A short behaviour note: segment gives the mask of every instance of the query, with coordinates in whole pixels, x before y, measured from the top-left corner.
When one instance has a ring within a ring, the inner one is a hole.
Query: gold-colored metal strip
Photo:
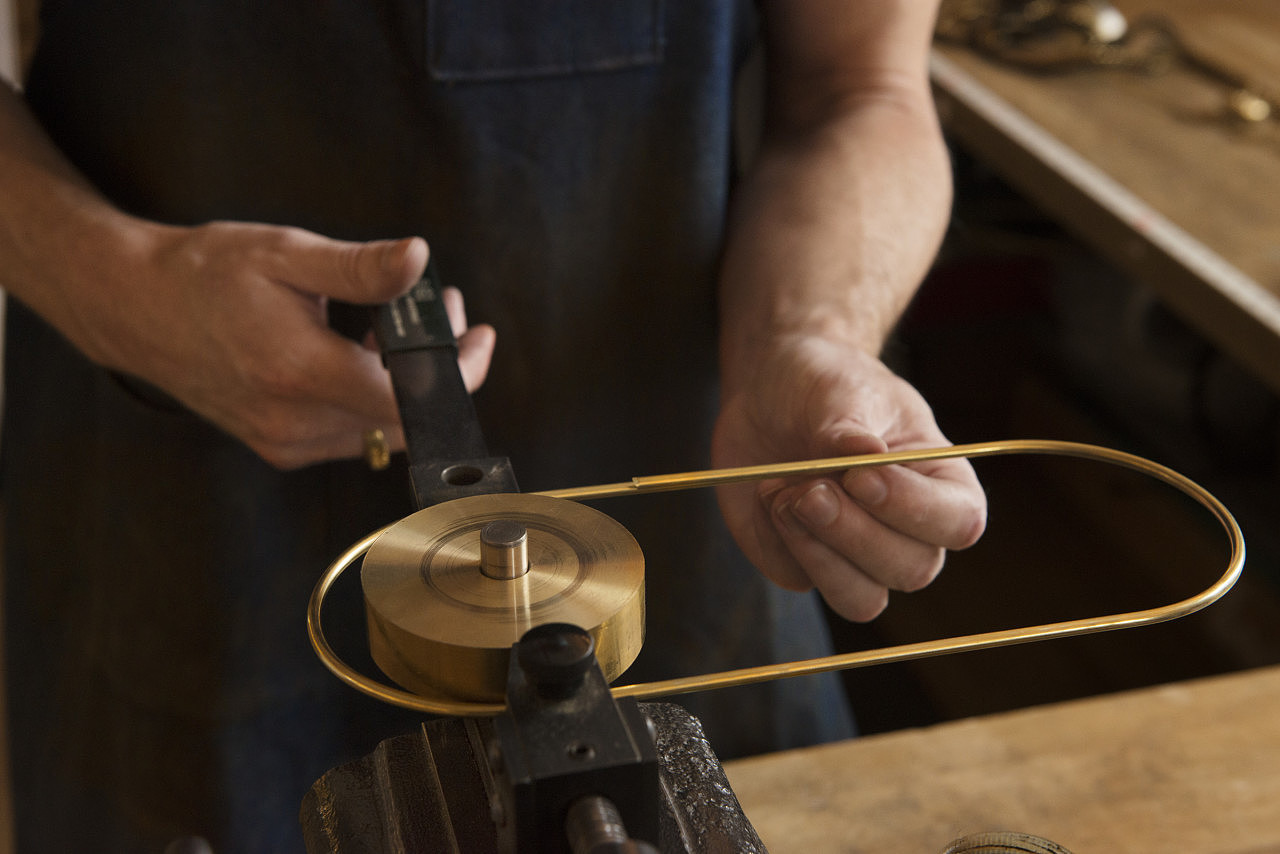
[[[985,456],[994,453],[1017,453],[1012,447],[1027,442],[1038,445],[1034,440],[1010,440],[1002,442],[900,451],[812,460],[639,477],[626,482],[542,491],[539,495],[574,500],[585,500],[669,491],[775,478],[820,474],[851,469],[956,457]]]
[[[1158,478],[1157,470],[1171,471],[1144,458],[1098,446],[1052,440],[1003,440],[935,448],[927,448],[792,462],[639,477],[626,482],[543,491],[535,494],[574,500],[585,500],[669,491],[775,478],[815,475],[854,469],[954,458],[976,458],[1000,455],[1031,454],[1069,456],[1100,461],[1131,468]]]
[[[826,473],[848,469],[951,458],[1025,454],[1065,456],[1102,462],[1131,469],[1170,485],[1197,501],[1222,524],[1231,546],[1227,567],[1214,584],[1198,594],[1166,606],[1106,616],[1060,622],[743,669],[612,688],[614,696],[647,699],[803,675],[1086,634],[1159,623],[1191,614],[1221,598],[1237,581],[1245,561],[1245,539],[1234,517],[1213,494],[1178,472],[1139,456],[1098,446],[1051,440],[1010,440],[938,448],[638,478],[629,482],[540,493],[553,497],[583,499],[683,489],[763,479]],[[424,697],[392,688],[353,670],[334,653],[323,636],[320,624],[321,607],[328,590],[346,568],[366,552],[382,531],[378,531],[352,546],[328,568],[315,588],[308,610],[308,631],[320,660],[344,682],[380,700],[424,713],[463,716],[489,716],[502,711],[502,705],[461,702],[447,698]]]

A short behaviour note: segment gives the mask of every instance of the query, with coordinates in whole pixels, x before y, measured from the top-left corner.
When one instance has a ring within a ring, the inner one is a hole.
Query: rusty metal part
[[[390,526],[369,549],[361,572],[373,659],[397,683],[415,693],[478,701],[498,701],[503,695],[511,646],[530,628],[550,622],[570,622],[591,632],[606,679],[616,679],[632,662],[642,647],[644,610],[643,557],[638,544],[625,528],[603,513],[581,504],[528,493],[469,496],[423,509]]]
[[[309,854],[384,854],[389,851],[420,851],[444,854],[497,854],[499,834],[512,817],[505,812],[491,768],[502,760],[492,750],[493,721],[482,718],[441,718],[428,721],[413,732],[387,739],[362,759],[331,769],[314,784],[303,801],[300,817],[304,840]],[[741,808],[697,718],[672,703],[640,704],[640,709],[652,723],[659,757],[660,850],[664,852],[765,854],[765,848]]]
[[[573,854],[649,854],[658,854],[658,850],[649,843],[631,839],[615,805],[607,799],[596,795],[590,795],[582,798],[570,807],[566,820],[566,832]]]
[[[1168,605],[1118,614],[1052,623],[798,661],[612,688],[614,696],[647,699],[818,673],[1080,635],[1158,623],[1189,615],[1216,601],[1232,587],[1243,568],[1245,553],[1243,534],[1233,516],[1215,496],[1179,472],[1138,456],[1093,445],[1049,440],[1009,440],[948,447],[637,478],[627,482],[534,494],[543,498],[584,499],[675,490],[781,477],[812,475],[861,468],[951,458],[971,458],[1024,454],[1065,456],[1101,462],[1134,470],[1183,492],[1204,507],[1222,525],[1231,549],[1224,571],[1214,583],[1196,595]],[[380,531],[353,545],[328,568],[314,590],[308,611],[308,629],[314,648],[324,664],[342,680],[377,699],[421,712],[461,716],[495,715],[502,710],[501,704],[459,701],[413,694],[384,685],[354,670],[335,654],[321,631],[321,611],[325,595],[344,570],[371,549]]]

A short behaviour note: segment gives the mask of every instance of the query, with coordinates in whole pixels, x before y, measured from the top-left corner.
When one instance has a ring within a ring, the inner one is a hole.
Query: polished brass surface
[[[1241,573],[1246,555],[1243,535],[1233,516],[1215,496],[1178,472],[1144,458],[1098,446],[1050,440],[1010,440],[928,449],[637,478],[627,482],[540,493],[534,496],[559,500],[594,498],[675,490],[771,478],[818,474],[860,468],[950,458],[969,458],[1021,454],[1055,455],[1091,460],[1135,470],[1181,491],[1201,504],[1222,526],[1231,548],[1226,567],[1216,581],[1200,593],[1171,604],[1139,611],[1012,629],[717,673],[614,687],[614,696],[646,699],[802,675],[1078,635],[1158,623],[1191,614],[1216,601],[1231,588]],[[321,609],[328,590],[345,569],[370,550],[380,531],[353,545],[328,568],[313,593],[308,612],[308,630],[319,658],[343,681],[380,700],[421,712],[465,716],[495,715],[502,710],[501,704],[460,701],[399,691],[359,673],[336,656],[321,631]]]
[[[528,531],[522,524],[510,519],[499,519],[485,525],[480,532],[481,571],[493,579],[513,580],[527,573],[530,568],[528,554]]]
[[[611,517],[585,505],[532,494],[501,494],[464,497],[424,509],[387,528],[368,549],[361,572],[373,659],[398,684],[418,694],[440,694],[464,700],[498,700],[504,695],[510,647],[531,627],[551,622],[567,622],[583,627],[595,637],[597,657],[608,679],[617,678],[639,653],[643,638],[643,555],[631,534]],[[483,567],[486,560],[501,563],[515,557],[522,569],[496,578]]]
[[[363,453],[366,462],[370,469],[376,471],[382,471],[389,467],[391,456],[389,445],[384,432],[380,429],[373,429],[365,431],[362,435]]]

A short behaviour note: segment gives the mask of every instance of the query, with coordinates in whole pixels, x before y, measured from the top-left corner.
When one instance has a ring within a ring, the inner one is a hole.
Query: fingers
[[[377,353],[335,335],[323,334],[314,341],[314,348],[307,360],[309,368],[298,389],[302,396],[312,396],[314,435],[294,436],[291,443],[276,443],[269,459],[279,465],[281,460],[301,459],[304,463],[318,459],[358,456],[363,453],[362,435],[370,429],[382,429],[392,452],[403,450],[405,443],[390,378]],[[458,367],[468,392],[482,385],[489,369],[496,338],[493,328],[486,325],[468,326],[462,294],[455,288],[444,288],[443,298],[452,329],[458,340]],[[426,255],[415,255],[415,246],[422,241],[409,240],[386,243],[404,269],[419,277]],[[383,252],[377,243],[365,245]]]
[[[445,287],[442,291],[442,297],[453,335],[460,340],[468,330],[464,299],[461,291],[453,287]]]
[[[405,446],[403,433],[399,426],[368,427],[365,421],[354,418],[349,412],[333,409],[317,409],[309,422],[318,427],[323,424],[326,429],[316,429],[313,435],[291,435],[287,442],[273,442],[266,440],[257,443],[249,442],[250,448],[272,466],[282,470],[290,470],[304,467],[320,461],[359,458],[366,454],[365,437],[369,430],[381,430],[389,452],[403,451]]]
[[[487,376],[496,342],[496,333],[493,327],[482,324],[471,327],[467,324],[464,301],[461,293],[457,288],[447,287],[443,289],[443,297],[453,333],[458,340],[458,364],[467,390],[472,393],[482,385]]]
[[[899,465],[850,470],[841,478],[839,491],[883,525],[907,537],[947,549],[963,549],[975,544],[985,528],[985,501],[981,487],[970,465],[965,460],[941,460],[922,468]]]
[[[782,489],[769,496],[768,513],[785,554],[774,556],[787,568],[775,571],[784,576],[801,573],[821,591],[832,608],[851,620],[870,620],[887,605],[889,590],[909,592],[920,589],[935,579],[943,565],[946,550],[966,548],[976,542],[985,527],[985,499],[970,466],[960,459],[922,471],[912,467],[898,466],[849,471],[842,477],[811,480]]]
[[[235,432],[257,453],[277,468],[290,469],[327,459],[357,457],[363,453],[363,435],[370,430],[382,429],[391,451],[403,450],[404,440],[390,379],[378,354],[334,333],[323,332],[297,336],[289,340],[290,358],[277,367],[274,376],[247,390],[255,396],[238,410],[240,425]]]
[[[787,543],[779,536],[778,521],[774,515],[774,508],[778,505],[777,498],[780,489],[769,483],[764,483],[757,489],[756,504],[751,519],[755,548],[747,550],[762,557],[757,564],[763,574],[775,583],[784,588],[797,591],[804,591],[812,588],[814,583],[789,548]],[[751,492],[750,484],[731,488]]]
[[[129,307],[131,320],[104,351],[103,364],[140,376],[169,392],[194,411],[237,438],[278,468],[294,468],[323,460],[360,456],[366,430],[381,429],[394,451],[404,445],[391,382],[378,354],[332,331],[325,321],[325,298],[372,304],[385,302],[408,290],[423,274],[429,253],[425,241],[417,237],[367,243],[335,240],[301,229],[253,223],[214,222],[191,228],[166,228],[157,230],[135,273],[137,298]],[[482,383],[494,345],[490,328],[468,329],[461,314],[460,360],[469,388]]]
[[[363,452],[362,437],[367,430],[382,429],[392,452],[404,450],[405,442],[390,378],[378,354],[338,336],[326,335],[315,341],[315,348],[307,362],[309,368],[299,390],[303,396],[311,396],[317,404],[311,423],[317,428],[314,435],[294,436],[290,447],[281,447],[273,455],[274,460],[300,458],[303,464],[318,459],[360,456]],[[497,335],[491,326],[483,325],[468,327],[461,293],[455,288],[445,288],[443,295],[453,331],[458,338],[458,366],[468,391],[474,391],[486,379]]]
[[[793,504],[784,498],[771,507],[771,521],[786,552],[782,559],[790,563],[796,572],[803,572],[810,585],[817,588],[830,607],[846,619],[862,622],[868,621],[879,615],[888,604],[890,587],[868,573],[857,563],[813,535],[810,530],[811,522],[802,521]]]
[[[303,291],[357,304],[377,304],[393,299],[406,291],[420,279],[425,269],[429,254],[426,241],[419,237],[367,242],[357,242],[336,240],[299,229],[282,228],[272,231],[268,251],[270,275]]]
[[[816,586],[831,606],[849,619],[868,620],[885,608],[890,590],[917,590],[939,573],[947,549],[972,545],[985,527],[986,499],[969,464],[962,459],[849,470],[845,474],[761,484],[752,502],[722,489],[726,522],[749,558],[770,578],[794,590]],[[941,446],[947,443],[922,395],[878,360],[845,340],[814,337],[781,339],[756,357],[748,375],[755,378],[726,397],[713,436],[713,456],[719,466],[748,465],[771,460],[817,458]]]
[[[232,366],[220,376],[210,376],[187,397],[197,409],[240,438],[268,462],[280,468],[294,468],[327,459],[357,457],[363,453],[363,436],[368,430],[381,429],[392,451],[403,450],[404,439],[390,378],[377,353],[330,330],[324,320],[324,297],[360,304],[379,304],[401,295],[422,278],[428,258],[428,244],[420,237],[368,242],[339,241],[298,228],[218,222],[191,232],[192,239],[223,260],[217,271],[223,280],[238,283],[258,310],[226,318],[218,349],[227,355],[217,363]],[[446,288],[445,303],[459,347],[457,363],[470,392],[481,386],[489,369],[496,336],[491,326],[468,327],[460,293]]]

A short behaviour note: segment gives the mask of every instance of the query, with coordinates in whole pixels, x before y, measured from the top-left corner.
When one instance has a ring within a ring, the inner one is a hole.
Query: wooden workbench
[[[1016,830],[1045,837],[1079,854],[1277,854],[1280,850],[1280,667],[1259,670],[938,725],[727,763],[728,776],[747,814],[772,854],[940,854],[955,837],[983,831]]]
[[[1280,135],[1280,119],[1249,126],[1228,117],[1228,87],[1191,68],[1182,65],[1157,76],[1098,68],[1059,74],[1035,74],[980,57],[968,48],[939,43],[934,53],[933,78],[943,122],[958,146],[971,152],[1114,264],[1148,286],[1212,342],[1280,391]],[[1270,0],[1112,0],[1132,21],[1153,9],[1171,20],[1184,41],[1199,53],[1261,82],[1270,93],[1280,92],[1280,4]]]

